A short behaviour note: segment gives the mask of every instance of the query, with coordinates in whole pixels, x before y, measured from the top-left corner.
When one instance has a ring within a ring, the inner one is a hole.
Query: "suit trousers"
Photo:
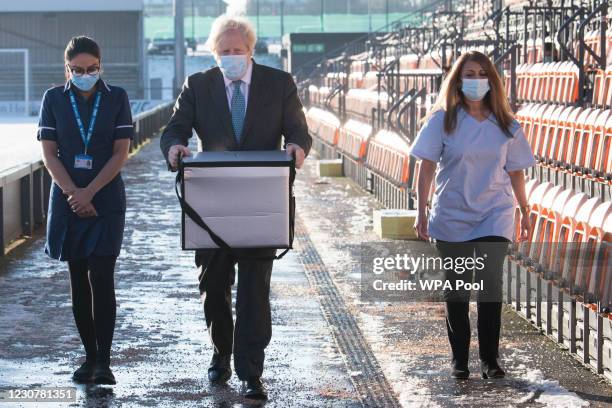
[[[505,237],[497,236],[485,236],[465,242],[451,242],[436,240],[435,246],[443,260],[448,257],[454,260],[454,269],[445,269],[445,279],[450,282],[453,289],[444,291],[446,324],[448,337],[452,353],[452,363],[467,367],[468,361],[471,332],[470,327],[469,310],[470,290],[457,290],[457,281],[462,280],[466,282],[482,282],[483,286],[478,293],[477,313],[478,313],[477,323],[479,346],[479,356],[482,361],[493,361],[498,358],[499,340],[501,324],[502,279],[503,263],[506,255],[509,242]],[[455,261],[468,257],[480,257],[479,267],[469,268],[457,267],[462,264]]]
[[[251,377],[261,377],[265,355],[264,351],[271,339],[270,283],[273,260],[256,260],[243,258],[239,256],[275,256],[276,249],[243,249],[235,250],[239,258],[221,249],[206,249],[196,251],[196,264],[199,269],[199,289],[203,304],[206,323],[215,353],[226,355],[234,353],[234,365],[237,376],[243,381]],[[232,314],[232,298],[231,289],[235,281],[235,264],[238,264],[238,278],[236,298],[236,319],[235,326]]]

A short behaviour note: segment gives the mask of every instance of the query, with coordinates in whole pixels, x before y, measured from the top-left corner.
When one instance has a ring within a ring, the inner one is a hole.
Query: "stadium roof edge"
[[[144,0],[92,0],[88,1],[74,0],[21,0],[19,1],[11,1],[3,2],[2,8],[2,12],[71,12],[94,11],[140,11],[144,10]]]

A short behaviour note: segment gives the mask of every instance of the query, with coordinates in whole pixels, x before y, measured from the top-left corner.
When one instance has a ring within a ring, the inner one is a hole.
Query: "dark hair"
[[[71,38],[66,47],[64,54],[65,61],[70,61],[79,54],[84,53],[92,55],[100,60],[101,58],[101,53],[100,48],[96,42],[89,37],[85,36],[78,36]]]

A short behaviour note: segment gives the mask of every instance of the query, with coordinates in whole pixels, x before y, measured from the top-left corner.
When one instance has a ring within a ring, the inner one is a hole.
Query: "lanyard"
[[[99,108],[100,101],[101,97],[101,91],[96,92],[96,97],[93,110],[90,121],[89,128],[87,134],[85,132],[82,120],[79,112],[74,94],[74,93],[71,89],[69,92],[73,111],[79,130],[80,134],[85,146],[85,153],[86,155],[89,142],[92,136],[95,123]]]

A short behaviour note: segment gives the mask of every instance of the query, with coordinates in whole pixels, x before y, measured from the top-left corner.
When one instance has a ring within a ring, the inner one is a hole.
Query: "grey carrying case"
[[[182,210],[181,223],[181,246],[185,250],[220,248],[240,258],[257,259],[280,259],[292,248],[294,233],[295,201],[293,193],[293,185],[295,177],[295,160],[284,151],[220,151],[218,152],[200,152],[192,157],[180,158],[175,184],[175,190]],[[279,256],[249,256],[238,254],[236,249],[265,248],[285,249]]]

